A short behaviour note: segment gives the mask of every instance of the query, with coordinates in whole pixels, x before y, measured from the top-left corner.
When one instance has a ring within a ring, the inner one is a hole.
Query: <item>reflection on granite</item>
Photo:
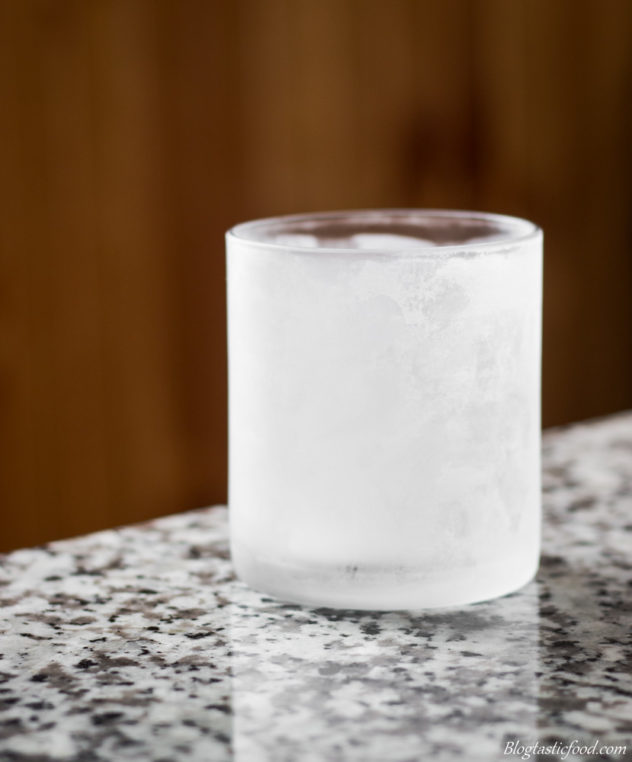
[[[502,760],[507,741],[624,744],[632,751],[632,414],[547,433],[544,444],[545,540],[539,579],[516,594],[492,602],[425,613],[354,613],[283,605],[245,588],[233,579],[227,551],[225,509],[213,508],[10,554],[0,562],[0,761],[53,760],[222,760],[292,762],[305,760],[412,761],[424,759]],[[601,755],[602,759],[622,759],[620,752]]]

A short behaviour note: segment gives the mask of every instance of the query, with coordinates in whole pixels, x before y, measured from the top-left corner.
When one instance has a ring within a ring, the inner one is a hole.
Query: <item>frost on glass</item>
[[[228,267],[230,460],[229,493],[232,553],[238,575],[254,586],[288,600],[322,605],[388,609],[460,604],[504,594],[526,583],[536,571],[539,548],[540,498],[539,459],[540,405],[541,236],[528,222],[491,217],[424,217],[422,212],[392,219],[373,214],[360,218],[245,225],[228,235]]]

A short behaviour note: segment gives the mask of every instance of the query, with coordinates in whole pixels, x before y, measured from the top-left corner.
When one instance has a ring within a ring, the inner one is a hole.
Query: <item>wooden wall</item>
[[[0,234],[0,549],[8,549],[226,499],[225,345],[223,231],[238,220],[273,214],[326,209],[391,206],[461,207],[519,214],[540,222],[546,234],[544,421],[548,426],[632,406],[632,150],[632,3],[624,0],[5,0],[0,3]]]

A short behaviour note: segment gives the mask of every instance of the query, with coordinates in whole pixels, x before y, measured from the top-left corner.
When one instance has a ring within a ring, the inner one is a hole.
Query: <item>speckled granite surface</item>
[[[507,742],[626,744],[632,751],[632,413],[547,434],[544,446],[545,551],[538,579],[520,592],[496,601],[426,614],[333,612],[282,605],[247,589],[233,579],[226,544],[225,509],[219,508],[188,513],[117,531],[110,531],[4,556],[0,564],[0,760],[56,760],[238,760],[242,762],[316,760],[388,761],[502,759]],[[613,752],[599,758],[623,759]]]

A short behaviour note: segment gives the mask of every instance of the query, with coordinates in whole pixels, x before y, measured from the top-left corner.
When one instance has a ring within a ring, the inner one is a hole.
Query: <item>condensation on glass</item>
[[[383,210],[333,213],[276,218],[240,224],[227,233],[229,381],[229,498],[232,557],[238,576],[252,586],[285,600],[312,605],[366,609],[410,609],[464,604],[503,595],[526,584],[537,570],[540,540],[540,399],[542,232],[531,222],[499,215],[431,210]]]

